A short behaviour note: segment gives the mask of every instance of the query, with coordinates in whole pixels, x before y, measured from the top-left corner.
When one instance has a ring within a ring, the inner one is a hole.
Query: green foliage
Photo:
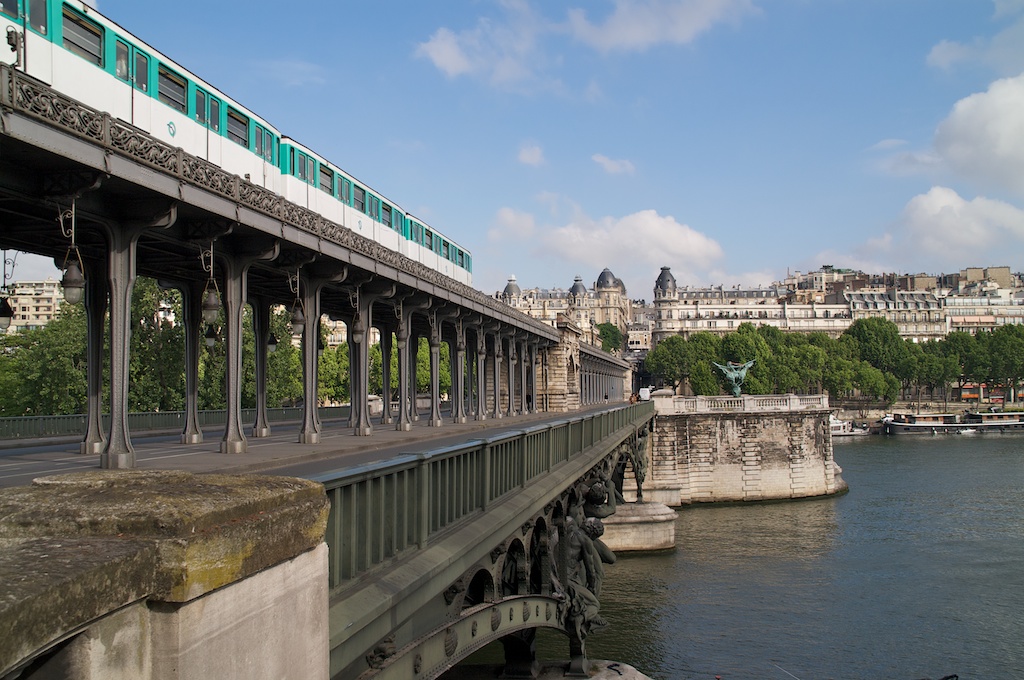
[[[620,329],[614,325],[608,322],[597,325],[602,348],[605,352],[615,352],[623,349],[623,335]]]

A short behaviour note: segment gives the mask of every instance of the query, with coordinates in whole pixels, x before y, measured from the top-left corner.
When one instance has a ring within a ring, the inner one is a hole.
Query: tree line
[[[860,395],[891,403],[900,398],[911,399],[925,390],[934,396],[940,390],[945,400],[947,386],[973,383],[1004,387],[1007,401],[1014,400],[1015,388],[1024,378],[1024,326],[1008,325],[973,335],[958,330],[940,340],[918,343],[901,338],[896,324],[880,317],[857,320],[836,340],[823,333],[785,333],[774,327],[744,323],[725,337],[706,332],[693,333],[687,338],[675,335],[662,341],[646,355],[645,369],[665,385],[678,389],[686,385],[695,395],[717,395],[727,391],[726,379],[711,363],[755,361],[744,382],[743,391],[752,394],[793,393],[815,394],[826,390],[834,399]]]
[[[77,414],[85,412],[87,391],[87,339],[85,311],[79,306],[64,304],[55,319],[38,329],[26,329],[0,336],[0,417]],[[182,301],[179,291],[161,289],[153,279],[140,277],[133,288],[132,325],[129,372],[129,410],[138,412],[177,411],[185,409],[185,328],[182,322]],[[274,407],[294,405],[303,398],[301,352],[291,341],[290,310],[278,309],[271,314],[270,330],[279,341],[276,350],[267,356],[267,406]],[[200,410],[225,409],[225,342],[218,340],[210,347],[200,342],[198,381],[198,406]],[[318,396],[321,403],[343,403],[349,400],[349,356],[347,344],[324,348],[318,360]],[[256,406],[255,341],[250,310],[247,306],[243,323],[242,353],[243,361],[241,407],[252,408]],[[422,338],[417,351],[417,391],[429,390],[429,348]],[[370,348],[370,385],[380,388],[383,372],[380,344]],[[452,381],[448,345],[441,344],[441,390]],[[104,409],[109,398],[109,353],[103,352]],[[397,349],[391,355],[391,383],[394,391],[398,388]],[[104,345],[109,347],[109,325],[105,324]],[[326,339],[326,331],[321,324],[322,341]],[[163,308],[168,314],[156,313]]]

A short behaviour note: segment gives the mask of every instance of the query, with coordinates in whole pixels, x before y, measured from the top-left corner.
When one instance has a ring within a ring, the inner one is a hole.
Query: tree
[[[608,322],[597,325],[602,348],[606,352],[615,352],[623,349],[623,335],[620,329],[614,325]]]
[[[717,336],[706,332],[693,333],[688,339],[677,335],[662,340],[647,356],[645,366],[652,374],[657,375],[677,389],[688,379],[694,394],[715,395],[719,393],[719,383],[714,374],[711,362],[720,360],[719,353],[722,341]]]
[[[844,331],[843,335],[855,339],[858,353],[857,357],[869,363],[883,372],[888,372],[898,376],[901,365],[905,370],[908,366],[907,359],[908,350],[907,344],[899,334],[899,329],[892,321],[879,317],[855,320],[852,325]]]
[[[12,342],[5,338],[3,367],[5,375],[5,387],[14,389],[14,398],[4,395],[4,415],[34,416],[85,413],[87,385],[86,370],[86,331],[85,316],[81,306],[63,305],[56,317],[42,328],[19,331]]]

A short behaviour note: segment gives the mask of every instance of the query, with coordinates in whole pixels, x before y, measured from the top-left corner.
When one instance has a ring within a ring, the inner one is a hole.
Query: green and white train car
[[[11,64],[66,95],[127,122],[164,141],[276,193],[467,285],[473,283],[471,254],[309,148],[304,147],[231,98],[79,0],[0,0],[0,25],[13,49],[0,53],[0,61]]]

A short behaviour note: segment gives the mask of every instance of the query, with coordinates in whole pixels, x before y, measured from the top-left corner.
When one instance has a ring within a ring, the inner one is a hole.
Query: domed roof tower
[[[570,295],[575,296],[586,296],[587,290],[580,275],[576,275],[573,284],[569,290]]]
[[[598,290],[617,289],[621,292],[624,292],[624,285],[621,280],[616,277],[608,268],[605,268],[598,277],[595,288]]]
[[[517,283],[515,275],[510,275],[508,282],[503,292],[503,298],[507,298],[521,295],[521,290]]]
[[[661,268],[661,272],[655,283],[654,290],[655,298],[667,297],[674,297],[677,289],[677,284],[675,279],[670,270],[670,267],[665,266]]]

